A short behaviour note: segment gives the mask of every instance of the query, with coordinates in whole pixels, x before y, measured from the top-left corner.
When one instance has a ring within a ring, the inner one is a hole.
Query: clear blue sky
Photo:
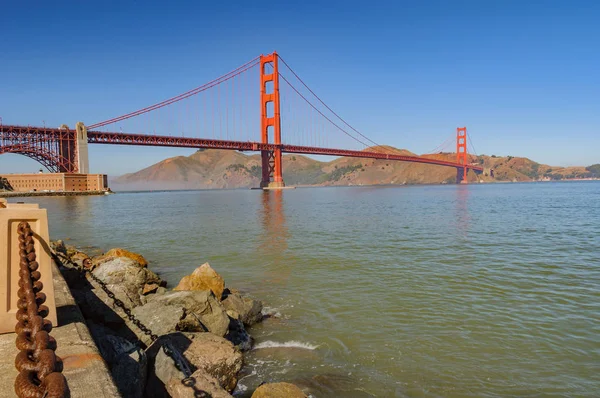
[[[207,1],[153,3],[148,1],[80,2],[5,2],[2,7],[2,28],[0,32],[0,116],[5,124],[74,125],[78,119],[88,124],[124,113],[158,101],[204,83],[258,55],[278,51],[328,104],[373,140],[420,153],[430,150],[450,136],[457,126],[467,126],[478,153],[522,156],[553,165],[587,165],[600,162],[600,1],[505,0],[471,1],[413,1],[386,2],[318,1],[287,2]],[[190,154],[190,150],[138,147],[90,146],[91,171],[116,175],[140,169],[167,157]],[[0,173],[34,171],[40,166],[24,156],[0,155]]]

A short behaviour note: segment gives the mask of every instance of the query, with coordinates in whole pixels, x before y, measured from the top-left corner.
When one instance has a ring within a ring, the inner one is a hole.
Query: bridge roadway
[[[283,153],[336,156],[390,160],[410,162],[452,167],[460,169],[466,166],[459,163],[417,156],[409,156],[383,152],[362,150],[364,151],[291,145],[254,142],[196,138],[113,132],[87,131],[88,143],[95,144],[154,146],[192,148],[206,148],[246,151],[272,151],[279,147]],[[10,141],[14,144],[15,140],[21,141],[21,145],[26,145],[28,140],[31,144],[45,140],[57,139],[65,134],[65,129],[8,125],[0,125],[0,131],[3,136],[3,141],[10,137]],[[480,165],[467,164],[466,168],[482,173],[483,169]],[[75,134],[75,130],[68,131]]]

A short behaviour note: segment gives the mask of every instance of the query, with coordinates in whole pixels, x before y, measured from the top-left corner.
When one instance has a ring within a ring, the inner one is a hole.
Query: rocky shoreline
[[[226,286],[222,277],[206,262],[182,279],[174,289],[168,289],[165,281],[148,268],[148,262],[141,255],[122,249],[112,249],[101,255],[93,257],[61,241],[53,241],[52,245],[61,271],[122,396],[139,398],[186,397],[232,397],[244,359],[244,353],[252,349],[253,340],[247,329],[264,319],[262,302],[246,296],[234,289]],[[263,384],[252,393],[252,398],[279,397],[306,397],[302,390],[293,384],[283,382]]]

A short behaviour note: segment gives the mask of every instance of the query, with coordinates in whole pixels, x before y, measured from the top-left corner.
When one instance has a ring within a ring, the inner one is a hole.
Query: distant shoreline
[[[108,191],[72,191],[50,192],[43,192],[39,191],[33,192],[24,192],[4,191],[0,191],[0,197],[8,198],[17,197],[27,197],[50,196],[82,196],[103,195],[107,193],[107,192],[112,194],[114,192]]]
[[[135,188],[137,189],[124,189],[117,187],[111,192],[116,193],[150,193],[173,192],[217,191],[248,190],[253,190],[256,188],[244,187],[212,188],[173,188],[151,189]],[[391,184],[335,185],[294,185],[293,187],[298,189],[313,188],[334,188],[381,187],[390,188],[399,187],[438,186],[457,186],[462,184],[425,183],[418,183],[416,184]],[[586,179],[570,179],[542,181],[501,181],[471,182],[467,185],[512,184],[537,183],[558,183],[571,182],[594,181],[600,181],[598,178],[588,178]]]

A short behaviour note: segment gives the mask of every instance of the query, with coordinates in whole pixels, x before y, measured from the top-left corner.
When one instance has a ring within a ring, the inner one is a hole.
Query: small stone
[[[224,279],[211,267],[209,263],[205,263],[195,269],[191,275],[185,276],[181,279],[179,283],[173,290],[208,290],[212,291],[216,298],[220,300],[223,294],[224,288]]]
[[[288,398],[307,398],[306,394],[298,387],[294,384],[283,382],[278,383],[270,383],[264,384],[258,387],[252,395],[251,398],[279,398],[283,397]]]
[[[155,283],[153,283],[147,284],[149,283],[145,284],[142,291],[142,295],[145,295],[156,292],[159,288],[160,287],[159,285]]]

